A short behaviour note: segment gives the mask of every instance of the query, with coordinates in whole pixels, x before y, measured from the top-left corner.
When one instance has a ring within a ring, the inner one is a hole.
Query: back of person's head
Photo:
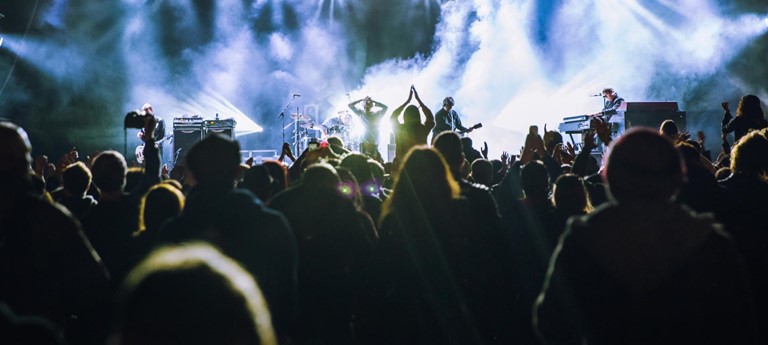
[[[474,182],[487,186],[491,186],[493,181],[494,173],[493,168],[493,164],[489,161],[485,159],[479,158],[472,162],[471,167],[471,175]]]
[[[768,168],[768,139],[759,132],[751,132],[741,138],[732,149],[731,162],[730,168],[732,173],[737,174],[760,174],[765,173]]]
[[[132,190],[140,184],[142,179],[144,175],[144,169],[141,167],[129,167],[126,174],[124,189],[128,191]]]
[[[98,154],[93,160],[91,167],[92,179],[94,184],[103,192],[109,193],[122,191],[126,183],[127,165],[125,159],[119,152],[110,150]]]
[[[281,162],[273,160],[267,160],[262,163],[268,170],[271,176],[274,181],[273,189],[273,195],[287,188],[288,186],[288,172],[285,166]]]
[[[412,211],[416,208],[423,208],[424,205],[428,205],[432,208],[449,200],[457,198],[459,194],[459,188],[457,183],[453,178],[443,158],[436,150],[421,146],[415,146],[407,153],[402,166],[396,178],[391,196],[385,204],[385,209],[392,207],[401,211]]]
[[[473,142],[471,138],[469,137],[461,137],[460,140],[462,144],[464,150],[467,150],[472,149],[473,145]]]
[[[339,176],[335,169],[330,164],[318,162],[311,165],[305,170],[302,179],[302,185],[308,188],[314,189],[335,190],[340,182]]]
[[[563,143],[563,137],[559,132],[555,131],[548,131],[544,133],[543,139],[546,150],[551,153],[557,145]]]
[[[271,196],[272,188],[274,181],[267,167],[262,164],[257,164],[245,171],[242,183],[242,188],[249,190],[257,196],[263,201],[267,201]]]
[[[413,105],[408,105],[405,109],[403,113],[403,119],[404,123],[407,123],[420,122],[420,114],[417,106]]]
[[[686,142],[680,142],[676,144],[676,147],[680,153],[685,163],[686,168],[686,172],[690,177],[692,173],[693,174],[705,173],[710,174],[702,164],[700,151],[695,147],[693,145]]]
[[[449,166],[456,167],[460,166],[464,160],[464,156],[461,138],[455,132],[447,131],[439,134],[433,141],[433,146],[444,158],[449,165]]]
[[[362,197],[361,188],[353,174],[347,169],[340,167],[336,170],[340,178],[340,182],[337,188],[338,193],[342,196],[352,201],[356,208],[362,209],[363,205],[363,201]]]
[[[208,244],[188,244],[181,246],[163,248],[155,251],[129,274],[122,286],[117,311],[116,343],[123,345],[144,344],[254,344],[276,344],[268,309],[258,286],[252,276],[237,263]]]
[[[628,131],[613,142],[603,174],[611,196],[618,202],[637,200],[668,200],[675,195],[684,181],[684,165],[678,152],[671,141],[659,133],[647,128],[637,127]]]
[[[325,139],[327,141],[329,145],[343,147],[344,145],[344,143],[342,139],[338,136],[331,136]]]
[[[200,184],[233,185],[239,170],[240,159],[239,144],[220,134],[211,134],[201,141],[195,144],[189,151],[186,157],[186,167],[193,177],[196,182]]]
[[[583,214],[592,211],[592,206],[585,186],[583,181],[579,176],[572,174],[564,174],[557,178],[553,190],[553,202],[556,208],[570,215]]]
[[[666,137],[675,140],[678,134],[679,134],[679,130],[677,124],[672,120],[664,120],[660,126],[659,132]]]
[[[0,121],[0,163],[0,177],[11,176],[28,176],[32,172],[31,165],[32,160],[30,155],[32,150],[30,142],[26,133],[23,129],[10,122]],[[0,181],[1,183],[7,181]]]
[[[71,195],[83,197],[89,188],[92,180],[92,176],[90,171],[83,162],[77,162],[67,166],[62,175],[62,185],[64,190]]]
[[[736,115],[739,116],[744,116],[756,119],[764,119],[764,113],[761,106],[761,101],[757,96],[753,95],[744,95],[741,99],[737,108]]]
[[[153,186],[144,194],[140,202],[139,211],[139,230],[143,231],[148,229],[153,230],[157,230],[163,222],[179,215],[183,209],[185,200],[183,193],[175,187],[166,183],[161,183]]]
[[[591,155],[588,158],[586,167],[585,172],[586,172],[586,176],[593,175],[598,173],[600,169],[600,164],[597,159],[597,158]]]
[[[344,157],[341,162],[340,166],[350,170],[360,184],[369,183],[373,178],[373,174],[369,165],[368,161],[369,157],[359,153],[353,153]]]
[[[549,174],[544,164],[537,160],[532,160],[523,166],[520,173],[521,186],[527,198],[541,201],[547,199],[549,188]]]

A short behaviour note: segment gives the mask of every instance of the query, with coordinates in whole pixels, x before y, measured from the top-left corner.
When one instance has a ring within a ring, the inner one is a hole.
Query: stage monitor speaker
[[[628,110],[625,114],[626,127],[627,129],[635,126],[641,126],[650,127],[658,130],[662,122],[666,120],[673,120],[676,124],[680,132],[687,132],[686,113],[682,111],[647,111],[649,110],[631,111]]]
[[[193,145],[202,140],[203,136],[203,132],[202,128],[174,128],[174,159],[175,165],[185,165],[184,160],[185,156]]]
[[[208,137],[207,136],[213,133],[217,133],[225,136],[234,141],[235,140],[234,129],[233,127],[229,127],[213,128],[209,127],[205,129],[205,131],[204,136]]]

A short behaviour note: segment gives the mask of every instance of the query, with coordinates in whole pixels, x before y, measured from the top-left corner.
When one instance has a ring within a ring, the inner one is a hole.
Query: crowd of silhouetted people
[[[768,127],[757,96],[743,96],[734,117],[724,102],[722,150],[715,158],[707,149],[701,131],[694,140],[669,119],[655,128],[633,128],[618,136],[597,116],[577,149],[555,131],[528,134],[519,155],[505,152],[498,158],[488,157],[488,146],[475,150],[470,139],[447,130],[426,141],[436,121],[412,88],[408,100],[392,113],[398,157],[386,163],[346,149],[336,136],[295,156],[285,144],[280,160],[242,162],[238,143],[214,133],[192,146],[183,163],[167,171],[153,142],[154,116],[145,116],[144,166],[130,168],[121,152],[105,151],[84,162],[74,150],[54,164],[42,155],[31,157],[32,147],[23,129],[9,122],[0,122],[0,341],[4,344],[484,344],[765,344],[768,340],[768,179]],[[408,105],[415,94],[418,105]],[[594,155],[600,146],[606,155]]]

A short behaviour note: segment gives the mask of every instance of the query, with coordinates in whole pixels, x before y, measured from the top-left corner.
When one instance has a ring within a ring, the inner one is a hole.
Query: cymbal
[[[310,120],[310,117],[306,115],[295,113],[293,113],[289,116],[293,119],[301,120],[302,121],[306,121]]]

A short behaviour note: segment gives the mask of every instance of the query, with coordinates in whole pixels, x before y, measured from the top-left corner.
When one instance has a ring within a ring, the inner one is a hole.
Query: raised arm
[[[434,116],[432,112],[427,105],[425,105],[419,96],[413,84],[411,87],[411,91],[423,112],[425,116],[425,120],[424,125],[431,130],[435,125],[435,121]]]
[[[404,109],[411,101],[414,95],[414,90],[412,85],[407,99],[404,103],[394,110],[390,116],[390,122],[391,122],[393,127],[394,127],[400,123],[398,119],[400,115]]]

